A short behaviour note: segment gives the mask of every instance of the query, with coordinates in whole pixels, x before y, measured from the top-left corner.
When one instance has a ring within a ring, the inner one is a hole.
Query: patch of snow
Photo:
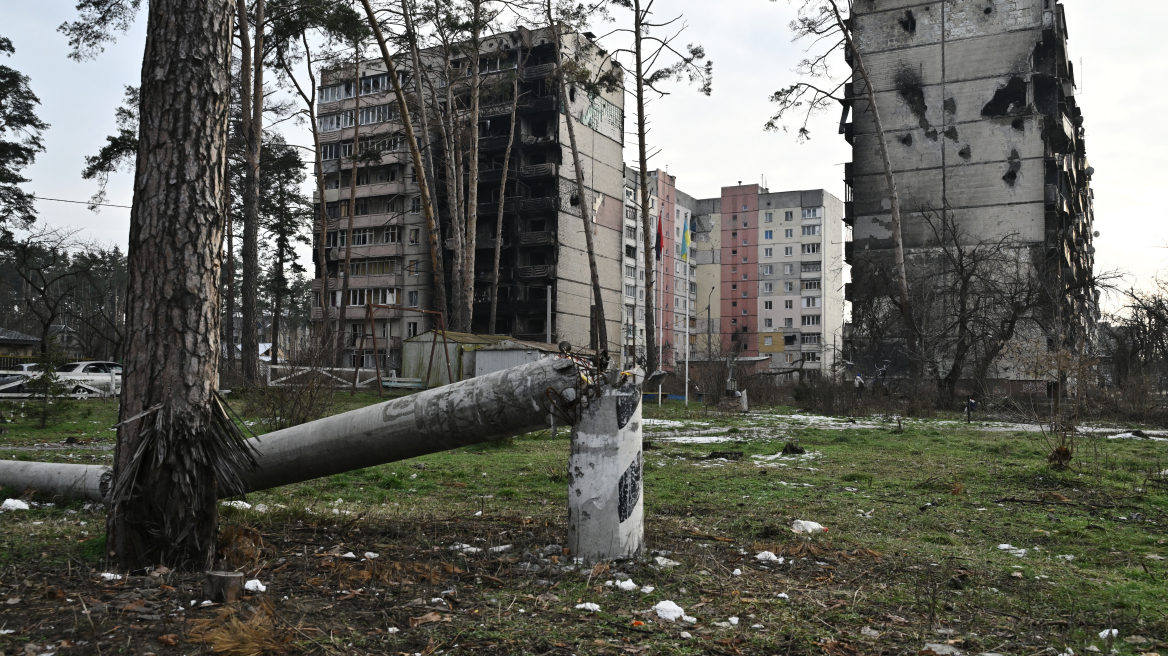
[[[124,577],[118,574],[105,572],[100,575],[103,580],[110,581],[115,581],[120,580]]]
[[[1118,637],[1118,630],[1113,628],[1102,631],[1098,634],[1100,639],[1106,640],[1110,639],[1114,639]]]
[[[266,586],[258,579],[253,579],[245,582],[244,587],[245,590],[253,592],[266,592]]]
[[[1025,557],[1029,549],[1015,547],[1009,543],[998,544],[998,549],[1006,552],[1018,557]]]
[[[639,586],[634,583],[632,579],[628,579],[620,582],[616,585],[623,591],[629,592],[637,590]]]
[[[598,604],[590,602],[578,604],[574,607],[580,610],[584,610],[588,612],[600,612],[600,608]]]
[[[732,576],[738,577],[736,576],[741,576],[742,573],[740,569],[736,569],[732,571]]]
[[[239,500],[234,500],[230,501],[221,502],[222,506],[234,508],[243,510],[247,510],[252,508],[251,504],[245,501]]]
[[[681,563],[661,556],[657,556],[654,560],[658,566],[664,568],[673,567],[677,567],[681,565]]]
[[[679,619],[691,623],[695,623],[696,619],[690,616],[686,616],[683,609],[674,602],[670,600],[664,600],[655,605],[651,610],[662,620],[673,622]]]
[[[655,589],[655,587],[653,586],[645,586],[640,589],[640,592],[644,594],[648,594],[652,593]]]
[[[379,554],[375,552],[365,552],[364,557],[369,560],[377,559],[379,556]]]
[[[30,508],[29,504],[23,500],[11,498],[4,500],[3,504],[0,504],[0,510],[8,511],[15,510],[29,510]]]
[[[513,545],[508,544],[489,548],[489,551],[493,553],[502,553],[507,552],[513,549]]]
[[[739,618],[735,616],[731,616],[733,617],[728,618],[729,623],[736,626],[739,622]]]

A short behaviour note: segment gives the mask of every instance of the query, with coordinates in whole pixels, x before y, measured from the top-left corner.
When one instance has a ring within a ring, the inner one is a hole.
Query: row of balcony
[[[499,282],[508,282],[518,280],[525,280],[551,278],[556,278],[556,265],[531,265],[530,266],[502,267],[499,272]],[[490,271],[477,271],[474,277],[477,282],[489,283],[494,281],[494,274]]]
[[[512,235],[504,235],[502,248],[509,248],[516,245],[521,246],[541,246],[554,245],[556,241],[555,233],[551,231],[527,231]],[[498,240],[494,237],[476,238],[476,249],[488,249],[493,250],[496,246]],[[445,248],[452,251],[455,247],[454,238],[444,240]]]
[[[519,179],[521,180],[536,179],[556,176],[558,171],[558,165],[549,163],[543,163],[519,167],[511,166],[507,174],[509,180]],[[498,182],[502,179],[503,168],[480,170],[479,177],[480,183]]]

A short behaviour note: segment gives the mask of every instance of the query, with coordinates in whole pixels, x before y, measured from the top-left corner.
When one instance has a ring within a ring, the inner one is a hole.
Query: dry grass
[[[287,652],[293,644],[292,632],[279,627],[268,603],[264,603],[245,619],[240,619],[237,609],[228,607],[220,610],[214,618],[193,621],[188,637],[191,642],[206,644],[213,652],[233,656],[260,656]]]

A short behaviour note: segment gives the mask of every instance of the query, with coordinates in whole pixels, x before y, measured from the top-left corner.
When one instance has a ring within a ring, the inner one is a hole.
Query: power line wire
[[[87,201],[83,201],[60,199],[35,196],[33,197],[37,200],[42,200],[90,205],[94,206],[111,207],[132,209],[132,206],[128,206],[100,203],[95,203]]]

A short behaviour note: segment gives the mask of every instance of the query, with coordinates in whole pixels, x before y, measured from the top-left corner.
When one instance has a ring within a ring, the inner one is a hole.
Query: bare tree
[[[856,105],[855,112],[866,111],[871,114],[889,195],[894,249],[894,266],[898,305],[906,331],[910,353],[915,353],[918,329],[915,323],[905,266],[905,255],[902,234],[901,203],[889,156],[887,139],[875,97],[874,87],[863,57],[854,43],[852,19],[842,10],[836,0],[799,0],[798,16],[790,25],[795,41],[807,39],[822,49],[799,63],[795,71],[812,81],[797,82],[772,94],[771,101],[779,105],[776,114],[764,125],[767,130],[786,129],[785,120],[794,114],[801,117],[797,136],[801,143],[811,137],[807,126],[810,118],[823,112],[836,101],[848,109],[858,100],[842,93],[848,80],[840,80],[833,75],[830,60],[841,52],[863,82],[866,106]]]
[[[0,265],[14,272],[22,282],[24,309],[38,330],[42,354],[48,352],[52,326],[63,322],[70,302],[92,263],[74,256],[84,247],[76,238],[78,230],[67,230],[46,226],[40,226],[23,235],[0,244]]]
[[[655,254],[653,222],[650,210],[648,182],[649,151],[648,140],[648,94],[654,94],[658,99],[668,95],[663,86],[667,81],[679,81],[686,78],[692,83],[698,83],[701,94],[710,95],[712,88],[712,62],[707,59],[703,47],[691,44],[687,45],[684,53],[676,43],[685,29],[685,24],[673,29],[681,17],[658,21],[653,10],[655,0],[613,0],[615,4],[632,10],[632,28],[614,30],[614,33],[632,36],[632,47],[614,50],[614,58],[625,54],[633,59],[633,94],[636,103],[639,180],[643,250],[646,283],[645,296],[647,369],[652,372],[660,369],[662,364],[658,359],[654,292],[657,284],[654,260],[660,258],[660,253]]]

